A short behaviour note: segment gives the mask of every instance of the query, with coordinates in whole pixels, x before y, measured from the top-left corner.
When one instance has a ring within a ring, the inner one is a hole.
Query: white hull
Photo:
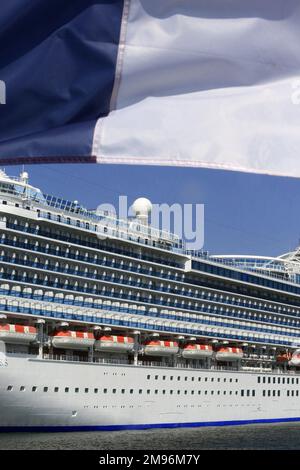
[[[8,355],[8,366],[0,366],[0,427],[1,431],[16,430],[51,430],[110,429],[179,426],[198,426],[210,424],[239,424],[252,422],[300,420],[300,398],[296,394],[300,387],[296,383],[296,376],[281,374],[262,374],[233,371],[221,371],[123,365],[100,364],[47,360]],[[260,375],[260,382],[266,377],[266,382],[270,379],[271,383],[257,383]],[[266,396],[262,396],[265,389]]]

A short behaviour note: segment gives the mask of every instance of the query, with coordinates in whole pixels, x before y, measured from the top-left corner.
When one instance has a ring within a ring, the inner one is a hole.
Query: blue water
[[[152,450],[223,449],[265,449],[300,450],[300,423],[279,423],[277,424],[268,424],[187,429],[166,429],[138,431],[59,433],[22,433],[0,434],[0,450],[13,449],[29,449],[74,450],[78,449],[95,450],[112,450],[116,449],[129,450],[147,449]]]

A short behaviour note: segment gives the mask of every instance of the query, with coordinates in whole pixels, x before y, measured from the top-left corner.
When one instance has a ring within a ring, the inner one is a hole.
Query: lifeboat
[[[158,356],[168,356],[172,355],[177,354],[179,350],[178,343],[173,341],[172,341],[150,340],[152,341],[147,341],[144,346],[144,351],[145,355]]]
[[[216,353],[216,360],[219,361],[235,361],[239,360],[243,358],[243,351],[241,348],[233,347],[221,347]]]
[[[292,355],[290,361],[289,360],[289,365],[294,366],[300,366],[300,349],[297,349]]]
[[[213,346],[201,344],[188,344],[186,345],[185,345],[182,351],[182,357],[188,359],[201,359],[208,358],[212,357],[213,352],[212,347]]]
[[[2,324],[0,327],[0,340],[10,343],[15,344],[29,344],[32,342],[37,340],[37,331],[35,327],[15,324]]]
[[[125,353],[132,352],[134,348],[134,339],[130,337],[122,336],[116,336],[110,335],[112,336],[102,336],[97,340],[95,342],[95,351],[108,352]]]
[[[94,336],[92,333],[77,331],[58,331],[53,334],[52,341],[52,345],[56,348],[64,349],[85,350],[93,346],[95,341]]]
[[[279,363],[286,363],[291,360],[291,354],[289,353],[281,353],[276,356],[276,361]]]

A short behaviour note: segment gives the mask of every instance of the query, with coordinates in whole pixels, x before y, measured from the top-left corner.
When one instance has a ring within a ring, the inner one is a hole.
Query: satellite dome
[[[144,217],[148,216],[152,209],[152,205],[151,201],[146,198],[139,198],[135,200],[132,206],[133,212],[134,212],[136,216],[144,216]]]
[[[20,181],[26,184],[28,183],[29,176],[28,172],[24,171],[22,171],[20,175]]]

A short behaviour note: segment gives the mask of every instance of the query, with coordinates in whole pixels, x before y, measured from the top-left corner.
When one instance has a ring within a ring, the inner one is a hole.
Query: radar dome
[[[28,183],[29,176],[28,172],[24,171],[22,171],[20,175],[20,181],[26,184]]]
[[[148,216],[152,209],[152,205],[151,201],[146,198],[139,198],[135,200],[132,206],[133,212],[134,212],[136,216]]]

